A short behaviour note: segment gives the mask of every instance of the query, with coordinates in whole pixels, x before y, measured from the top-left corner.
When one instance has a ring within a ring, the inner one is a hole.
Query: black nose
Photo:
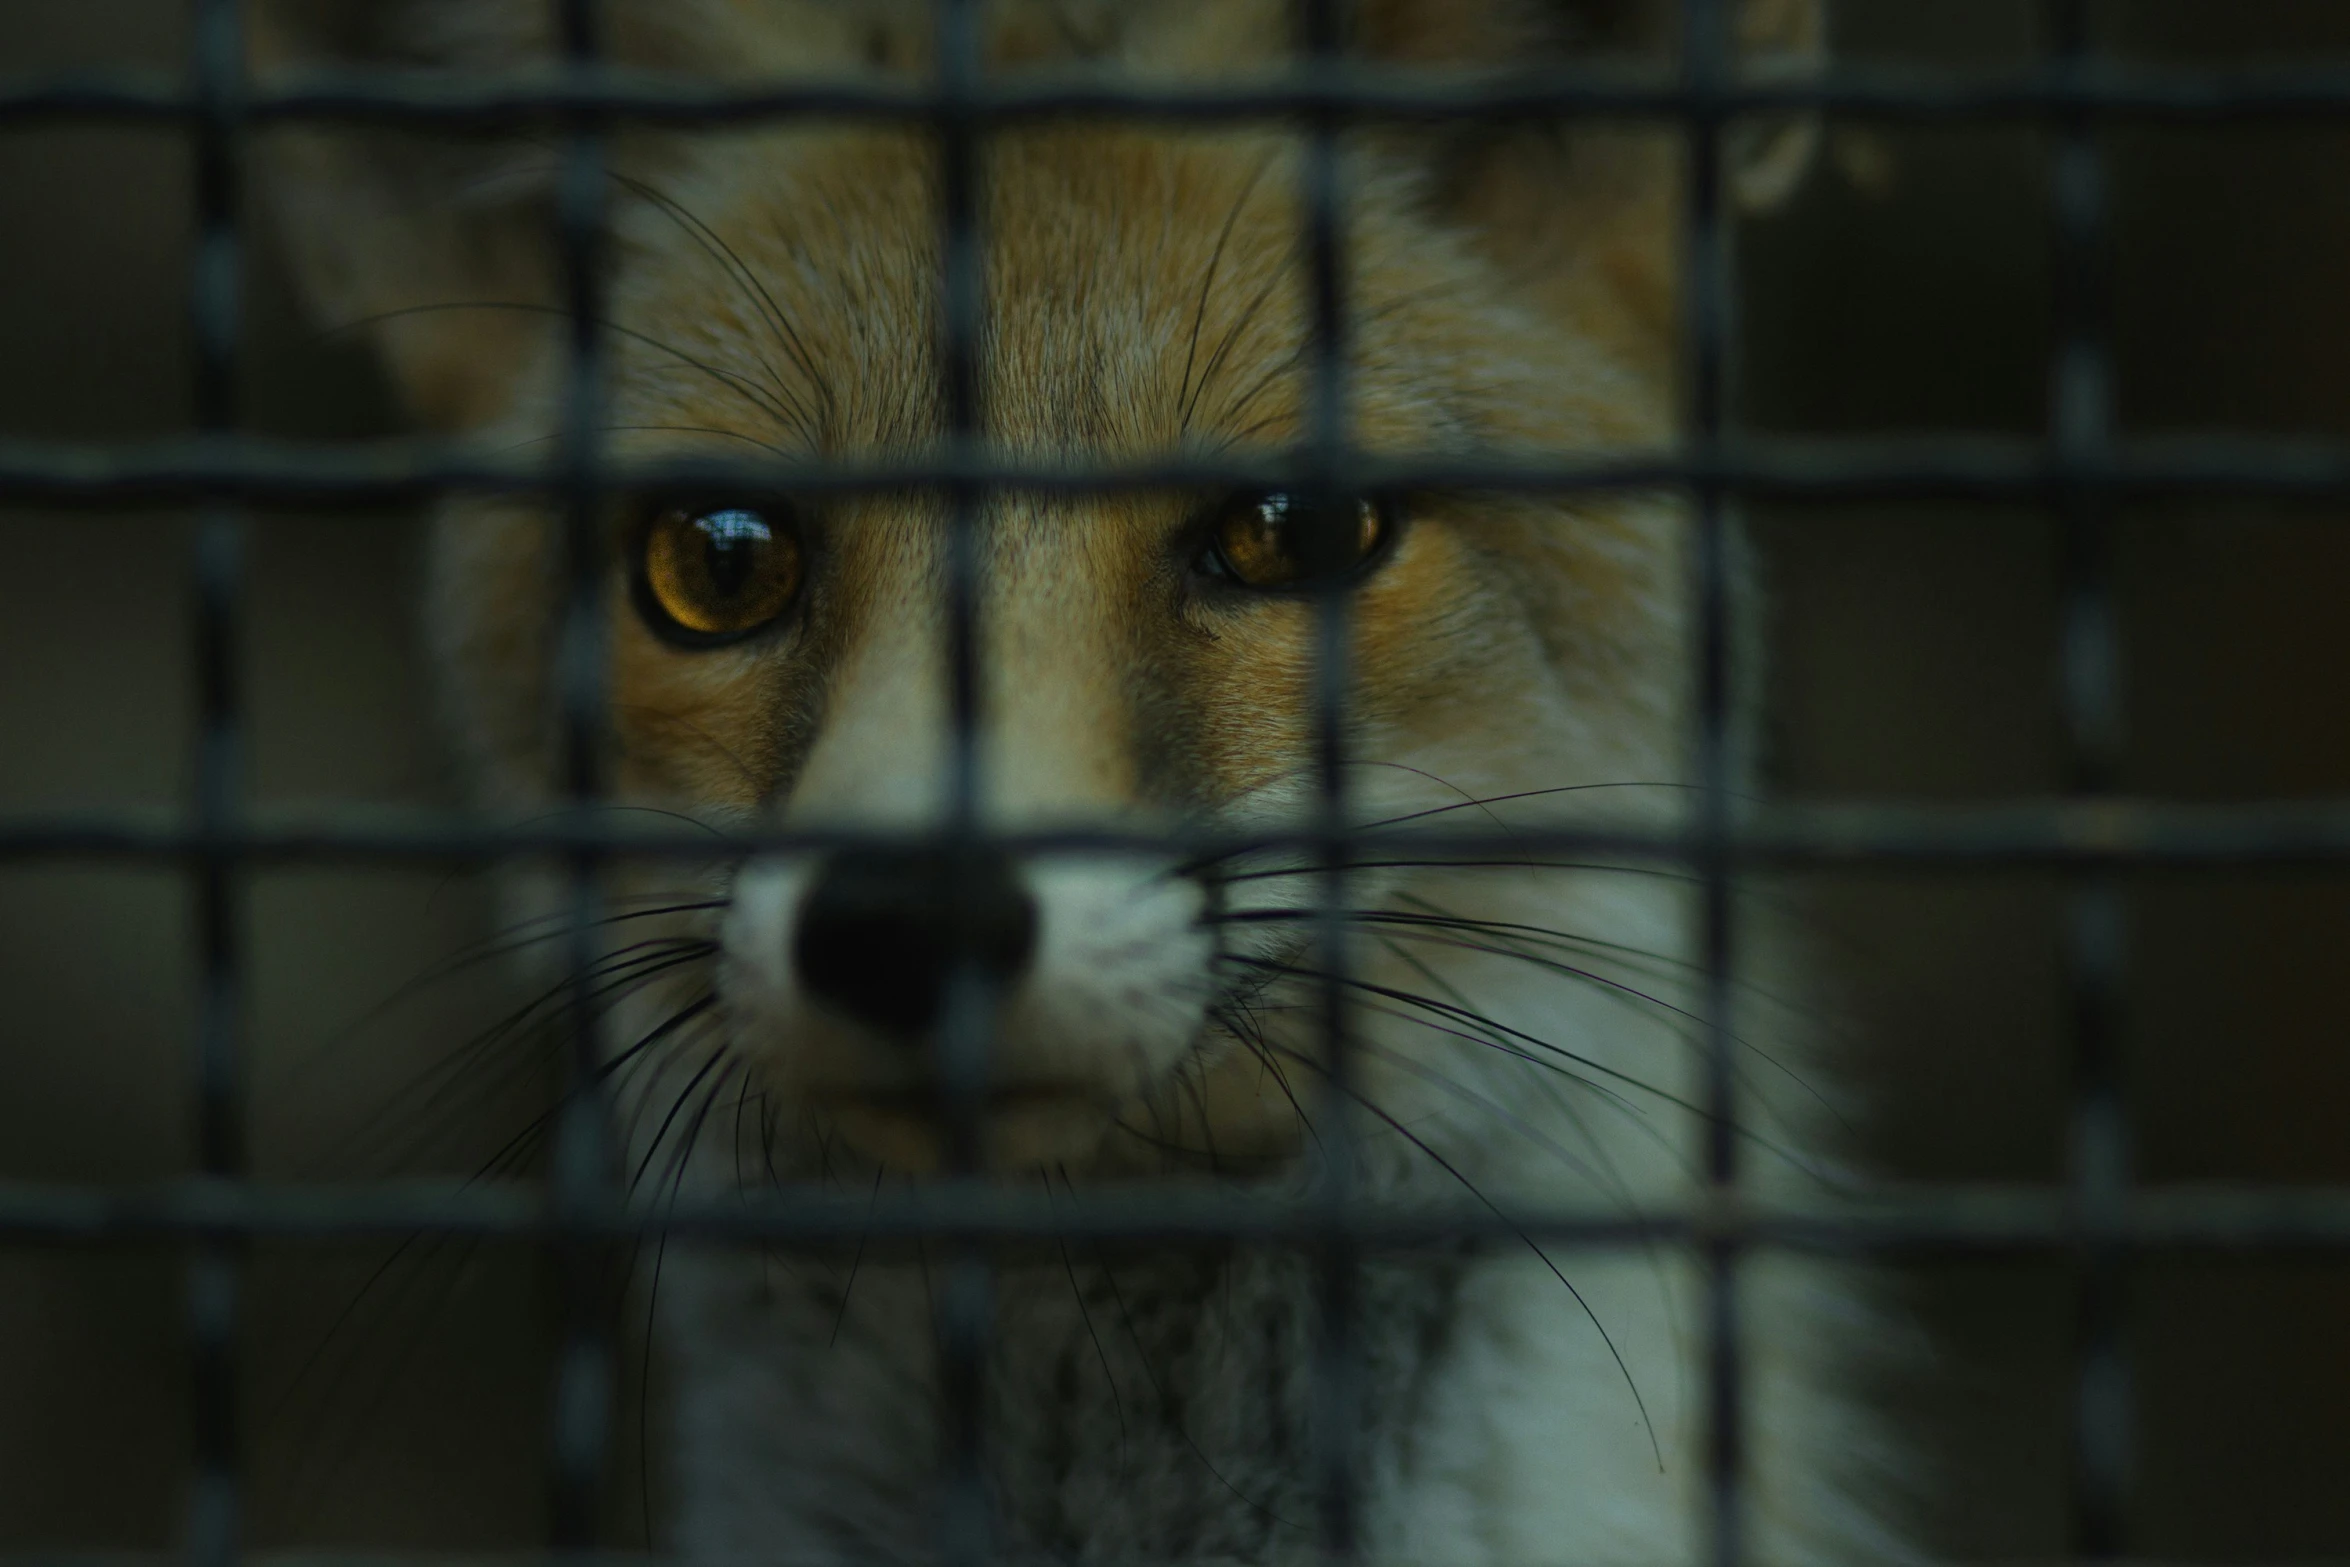
[[[1036,941],[1037,913],[1008,856],[994,850],[909,849],[843,850],[824,865],[801,909],[794,956],[802,981],[813,994],[865,1023],[904,1036],[917,1036],[937,1023],[951,974],[960,960],[1001,985],[1016,979],[1029,963]]]

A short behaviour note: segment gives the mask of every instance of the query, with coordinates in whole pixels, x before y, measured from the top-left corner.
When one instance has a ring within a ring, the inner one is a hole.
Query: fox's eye
[[[1379,504],[1364,499],[1338,509],[1315,507],[1284,491],[1235,497],[1216,512],[1202,564],[1212,572],[1252,588],[1274,590],[1306,588],[1351,575],[1380,553],[1390,530],[1390,517]]]
[[[800,541],[787,513],[779,506],[729,505],[709,508],[673,507],[659,513],[644,534],[636,577],[638,606],[655,632],[683,646],[708,647],[744,637],[774,622],[792,606],[801,585],[804,563]]]

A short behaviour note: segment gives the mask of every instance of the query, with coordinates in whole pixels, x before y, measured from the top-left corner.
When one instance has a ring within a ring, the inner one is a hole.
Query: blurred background
[[[2041,430],[2051,329],[2045,139],[2029,129],[1836,127],[1807,190],[1743,235],[1744,420],[1758,430],[1851,433]],[[1936,503],[1764,509],[1754,520],[1769,570],[1774,787],[1788,795],[1954,801],[2047,798],[2063,781],[2054,674],[2056,530],[2034,509]],[[363,1294],[383,1252],[319,1253],[260,1257],[247,1352],[259,1542],[492,1548],[536,1541],[546,1391],[545,1319],[530,1258],[431,1248]],[[2271,125],[2115,132],[2117,356],[2126,429],[2350,434],[2350,130]],[[2350,1183],[2350,1066],[2342,997],[2350,908],[2339,876],[2147,875],[2130,882],[2129,1090],[2141,1177]],[[2125,789],[2180,800],[2349,794],[2350,520],[2316,508],[2198,499],[2130,509],[2118,531],[2130,714]],[[2350,1555],[2350,1268],[2214,1261],[2140,1267],[2129,1300],[2140,1444],[2130,1546],[2150,1558],[2266,1560]],[[2062,890],[2045,877],[1823,878],[1820,919],[1868,957],[1852,1063],[1872,1102],[1868,1154],[1908,1178],[2053,1179],[2063,1170]],[[266,1174],[471,1168],[494,1150],[382,1109],[484,1017],[495,985],[472,970],[370,1013],[490,926],[479,886],[435,869],[261,872],[251,900],[257,1161]],[[0,992],[9,998],[0,1177],[133,1182],[187,1167],[190,896],[169,873],[67,866],[0,867]],[[0,433],[89,440],[184,431],[188,149],[168,130],[47,128],[0,136]],[[169,803],[184,795],[191,711],[184,520],[0,510],[0,807]],[[162,1546],[176,1530],[187,1431],[179,1265],[164,1253],[0,1253],[0,1548]],[[245,659],[256,800],[449,800],[412,639],[416,519],[386,513],[258,520]],[[1981,1264],[1901,1269],[1896,1283],[1928,1346],[1884,1390],[1930,1455],[1915,1505],[1930,1550],[1960,1560],[2061,1554],[2071,1288],[2063,1268]],[[249,277],[247,423],[289,436],[363,437],[398,425],[365,360],[304,328],[264,244]],[[2335,0],[2115,0],[2102,8],[2102,46],[2125,57],[2204,63],[2350,57],[2350,7]],[[1845,55],[1958,64],[2016,62],[2038,49],[2029,0],[1837,0]],[[175,0],[0,6],[0,72],[179,58]],[[499,1088],[524,1119],[537,1085],[525,1051]]]

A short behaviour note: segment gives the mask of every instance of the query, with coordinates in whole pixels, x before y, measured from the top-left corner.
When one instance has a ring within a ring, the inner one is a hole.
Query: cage
[[[583,425],[549,458],[416,443],[354,348],[299,321],[245,174],[249,144],[299,122],[533,128],[584,169],[626,123],[720,127],[814,113],[887,119],[964,147],[1046,115],[1282,122],[1328,152],[1354,124],[1552,115],[1636,119],[1686,136],[1685,438],[1667,454],[1422,476],[1473,487],[1673,488],[1698,517],[1698,715],[1725,770],[1732,663],[1768,684],[1763,801],[1717,801],[1668,831],[1560,841],[1679,867],[1701,879],[1713,979],[1691,995],[1711,1047],[1711,1124],[1736,1125],[1734,913],[1749,874],[1804,897],[1842,957],[1866,1190],[1830,1201],[1755,1201],[1723,1136],[1698,1200],[1650,1212],[1399,1211],[1325,1190],[1311,1200],[781,1189],[747,1208],[671,1211],[665,1225],[699,1242],[1288,1237],[1342,1281],[1362,1249],[1538,1238],[1557,1255],[1653,1239],[1712,1267],[1711,1430],[1740,1429],[1740,1272],[1779,1250],[1864,1258],[1917,1342],[1872,1392],[1921,1451],[1902,1510],[1924,1553],[1951,1559],[2309,1559],[2350,1554],[2350,1515],[2329,1479],[2343,1455],[2344,1054],[2330,1042],[2344,760],[2324,713],[2339,632],[2327,601],[2344,490],[2330,279],[2350,231],[2330,178],[2350,100],[2350,23],[2323,6],[2064,1],[1937,8],[1841,0],[1829,66],[1800,80],[1741,74],[1717,3],[1687,0],[1669,68],[1535,71],[1478,83],[1369,80],[1325,60],[1267,87],[1160,93],[995,83],[953,56],[915,93],[740,89],[600,73],[591,6],[565,7],[579,49],[564,71],[521,80],[250,74],[235,0],[110,1],[0,21],[0,180],[10,190],[0,488],[11,543],[0,901],[20,1081],[0,1102],[0,1308],[12,1313],[0,1423],[0,1546],[34,1553],[641,1548],[662,1511],[662,1379],[604,1265],[638,1231],[592,1159],[462,1191],[414,1175],[470,1172],[586,1066],[547,1054],[500,1081],[478,1126],[391,1150],[339,1142],[473,1021],[499,977],[475,966],[361,1051],[325,1048],[494,916],[470,869],[524,855],[561,866],[677,848],[660,827],[558,816],[518,830],[459,809],[436,759],[411,633],[418,509],[443,488],[523,487],[589,502],[614,477]],[[1822,116],[1822,156],[1784,211],[1739,221],[1720,189],[1724,134],[1769,110]],[[1040,475],[975,460],[925,472],[969,511],[992,485],[1197,480],[1196,470]],[[1741,1560],[1741,1444],[1710,1442],[1710,1559]],[[949,275],[979,267],[968,163],[947,156],[939,217]],[[1744,642],[1721,581],[1732,523],[1750,533],[1768,591]],[[1298,216],[1322,254],[1323,326],[1343,337],[1337,208]],[[1300,483],[1352,491],[1358,454],[1306,442]],[[946,1313],[948,1359],[982,1363],[984,1312]],[[1355,1514],[1340,1470],[1319,1527],[1344,1550]],[[582,366],[597,364],[593,268],[579,268]],[[581,202],[562,239],[592,256],[605,214]],[[1339,6],[1301,22],[1334,55]],[[946,37],[976,8],[940,0]]]

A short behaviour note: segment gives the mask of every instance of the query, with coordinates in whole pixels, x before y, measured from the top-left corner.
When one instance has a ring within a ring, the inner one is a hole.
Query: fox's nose
[[[1006,988],[1026,970],[1036,945],[1037,911],[1010,858],[998,850],[921,848],[842,850],[824,865],[801,907],[793,954],[802,982],[811,993],[865,1024],[910,1040],[936,1025],[957,962],[971,964],[982,977]]]

